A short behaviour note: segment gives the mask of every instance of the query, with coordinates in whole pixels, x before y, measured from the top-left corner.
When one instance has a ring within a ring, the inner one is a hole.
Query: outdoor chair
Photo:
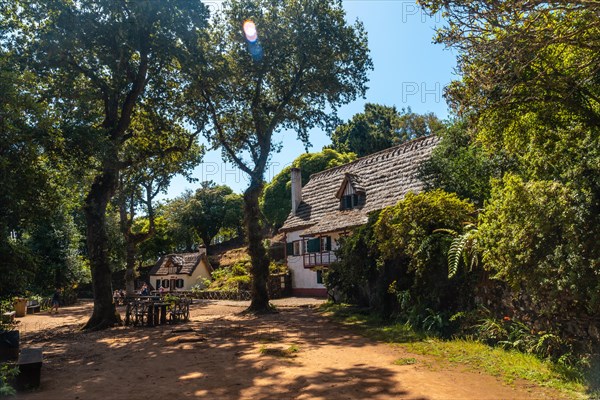
[[[176,323],[182,321],[189,321],[189,305],[190,303],[188,299],[182,298],[173,305],[169,314],[169,318],[171,323]]]
[[[148,323],[148,314],[149,310],[148,308],[150,303],[143,301],[136,301],[133,305],[133,325],[139,325],[137,324],[143,325]]]

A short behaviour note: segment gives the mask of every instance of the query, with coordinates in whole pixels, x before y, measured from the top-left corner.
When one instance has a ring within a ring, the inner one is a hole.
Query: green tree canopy
[[[442,135],[440,143],[433,151],[431,157],[420,165],[419,170],[420,179],[425,182],[425,190],[442,189],[447,192],[455,193],[462,198],[469,199],[481,208],[485,201],[489,198],[491,191],[491,177],[501,177],[504,172],[514,167],[515,162],[507,156],[505,151],[494,154],[487,154],[482,148],[481,144],[474,141],[469,132],[467,123],[463,120],[458,119],[451,124]]]
[[[331,135],[332,144],[331,148],[341,152],[354,152],[360,157],[394,146],[415,138],[440,133],[444,130],[445,126],[432,112],[424,115],[413,113],[410,108],[399,111],[394,107],[367,103],[363,112],[355,115],[347,122],[338,126]]]
[[[488,155],[504,153],[514,163],[511,173],[493,183],[491,196],[481,216],[479,231],[485,263],[501,279],[512,285],[519,303],[522,297],[533,299],[530,317],[548,329],[559,329],[561,334],[598,341],[598,334],[588,324],[599,316],[596,285],[600,262],[600,249],[597,245],[600,222],[600,18],[600,3],[593,1],[570,1],[512,0],[500,2],[474,1],[435,1],[419,1],[434,12],[442,10],[449,24],[438,32],[437,40],[458,50],[459,80],[451,83],[445,94],[455,112],[467,119],[474,139]]]
[[[201,186],[189,200],[185,207],[184,214],[184,219],[191,229],[195,231],[197,235],[204,243],[207,248],[211,245],[214,237],[224,228],[237,229],[243,222],[243,203],[242,196],[234,193],[231,188],[225,185],[216,185],[213,181],[202,182]]]
[[[278,145],[273,142],[273,134],[284,129],[294,130],[301,141],[308,143],[308,131],[313,127],[330,128],[336,120],[336,108],[366,93],[367,71],[373,67],[368,54],[367,37],[361,22],[347,23],[341,1],[304,0],[286,1],[260,0],[231,0],[225,2],[223,11],[212,17],[208,34],[194,42],[188,42],[188,65],[195,66],[188,70],[193,82],[187,95],[197,127],[205,127],[206,135],[213,145],[222,149],[225,157],[250,176],[250,184],[244,195],[245,226],[252,264],[253,281],[251,311],[265,311],[269,309],[266,285],[269,263],[262,242],[259,201],[264,183],[264,172],[271,153]],[[246,22],[251,29],[245,36],[243,28]]]
[[[596,193],[596,199],[600,199],[600,78],[600,5],[596,2],[565,1],[550,3],[544,1],[512,0],[490,5],[484,1],[420,1],[433,12],[443,10],[447,16],[448,26],[438,31],[437,40],[458,50],[458,67],[462,78],[451,83],[445,95],[456,113],[469,117],[471,130],[489,153],[505,152],[518,160],[524,174],[535,179],[559,179],[563,182],[571,181]]]
[[[312,174],[353,161],[357,157],[352,153],[343,154],[331,149],[324,149],[322,152],[302,154],[293,161],[291,166],[285,168],[273,178],[271,182],[265,186],[264,192],[261,201],[261,206],[263,214],[268,222],[274,229],[278,229],[285,221],[291,210],[291,168],[301,168],[302,185],[307,184]]]
[[[172,0],[133,2],[116,2],[108,0],[60,1],[33,1],[2,2],[1,14],[6,17],[9,47],[19,56],[21,70],[30,71],[43,91],[42,101],[47,102],[55,122],[53,126],[70,154],[76,156],[83,172],[81,180],[88,185],[84,203],[87,231],[87,246],[91,267],[94,292],[94,311],[85,328],[101,329],[120,321],[112,300],[109,241],[106,223],[106,209],[118,186],[121,171],[136,161],[123,156],[125,146],[138,132],[131,126],[136,115],[143,112],[166,127],[184,126],[177,104],[181,104],[181,84],[179,49],[183,41],[205,25],[207,11],[202,2]],[[137,155],[144,158],[168,156],[172,142],[153,141],[149,133]],[[174,140],[188,144],[191,136],[181,128]]]

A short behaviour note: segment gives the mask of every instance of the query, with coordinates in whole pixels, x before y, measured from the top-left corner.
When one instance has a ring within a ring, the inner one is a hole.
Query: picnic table
[[[156,296],[137,296],[125,299],[126,307],[126,325],[154,326],[189,320],[189,306],[191,302],[189,299],[183,298],[173,301],[167,301],[163,298]]]

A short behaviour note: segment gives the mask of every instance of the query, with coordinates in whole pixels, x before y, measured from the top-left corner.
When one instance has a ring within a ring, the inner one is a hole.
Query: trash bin
[[[16,317],[24,317],[26,313],[27,298],[16,298],[13,303]]]

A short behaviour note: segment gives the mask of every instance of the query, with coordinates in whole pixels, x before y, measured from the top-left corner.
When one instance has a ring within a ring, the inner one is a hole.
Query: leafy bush
[[[230,266],[224,266],[213,271],[212,276],[212,281],[207,288],[208,290],[223,291],[229,291],[248,290],[251,280],[250,272],[251,262],[248,258],[239,260]]]
[[[551,330],[559,332],[562,337],[590,337],[598,343],[600,336],[596,323],[600,315],[600,281],[599,277],[600,249],[597,243],[600,231],[588,199],[578,191],[556,181],[527,181],[509,174],[501,181],[496,182],[491,199],[480,219],[478,238],[484,253],[484,265],[499,279],[508,283],[513,289],[515,298],[521,302],[522,311],[515,307],[518,318],[534,321],[536,330]]]
[[[3,363],[0,367],[0,396],[11,396],[16,394],[15,389],[8,382],[17,375],[19,371],[16,366],[7,364],[8,363]]]
[[[470,305],[473,291],[471,287],[470,278],[463,273],[459,273],[454,282],[448,279],[446,257],[451,240],[446,235],[436,232],[439,228],[459,229],[464,222],[472,218],[475,210],[472,204],[464,200],[459,199],[457,195],[437,190],[419,194],[409,194],[395,206],[383,209],[375,226],[375,237],[381,254],[379,262],[381,270],[390,272],[390,280],[385,282],[388,286],[395,281],[394,287],[388,292],[395,293],[402,293],[407,290],[411,297],[410,310],[400,310],[407,315],[418,315],[424,317],[418,321],[422,327],[425,318],[441,312],[445,314],[444,318]]]
[[[368,305],[385,316],[397,315],[416,328],[431,331],[449,333],[451,327],[449,316],[460,310],[471,307],[474,278],[460,271],[451,282],[448,278],[446,258],[450,242],[450,236],[435,232],[441,228],[459,229],[463,223],[471,218],[475,211],[472,204],[444,191],[437,190],[428,193],[414,194],[410,193],[396,205],[385,209],[371,217],[368,224],[355,230],[353,234],[341,240],[340,248],[337,253],[338,261],[332,267],[327,277],[327,284],[330,289],[334,287],[343,293],[348,301]]]
[[[336,251],[338,261],[332,264],[325,274],[325,282],[329,291],[335,291],[340,294],[341,300],[362,306],[375,306],[377,293],[375,287],[379,273],[377,263],[379,256],[379,251],[374,235],[374,226],[379,216],[379,211],[371,215],[367,224],[356,229],[353,234],[339,239],[339,247]]]

